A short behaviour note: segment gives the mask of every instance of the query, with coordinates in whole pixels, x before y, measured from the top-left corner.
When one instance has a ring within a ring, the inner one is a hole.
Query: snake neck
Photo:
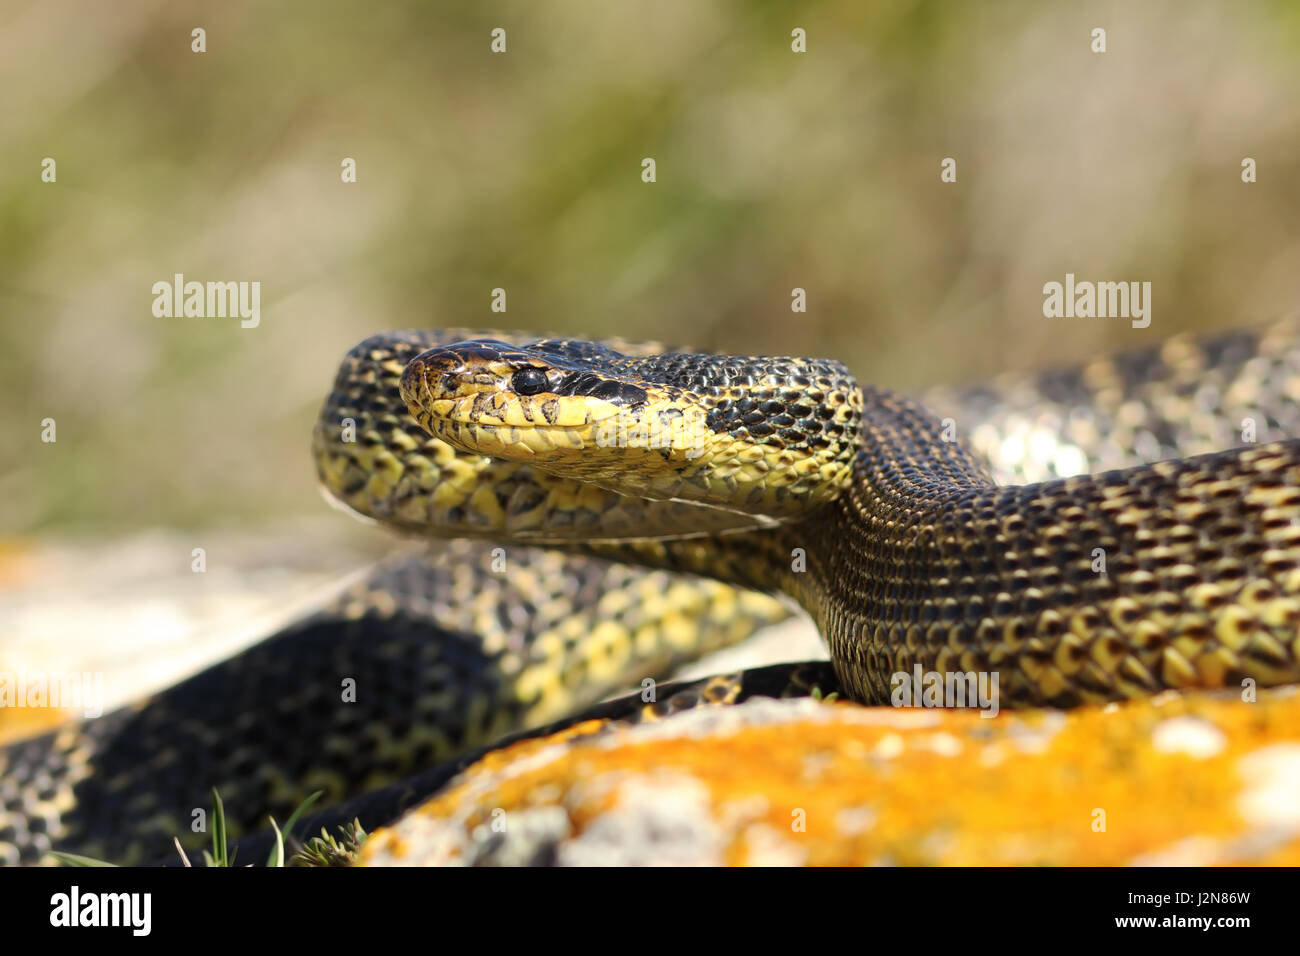
[[[733,583],[790,594],[810,613],[825,639],[845,692],[866,703],[890,702],[896,675],[921,670],[942,675],[998,675],[1001,706],[1070,706],[1141,697],[1166,689],[1271,686],[1300,680],[1300,441],[1279,442],[1123,470],[1017,486],[994,486],[976,460],[922,406],[884,391],[865,392],[863,442],[848,486],[837,500],[796,525],[767,532],[723,536],[710,542],[655,542],[653,563],[720,577]]]

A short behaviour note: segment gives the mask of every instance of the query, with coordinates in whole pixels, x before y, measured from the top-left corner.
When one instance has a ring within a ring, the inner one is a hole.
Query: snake
[[[636,697],[599,704],[704,652],[734,643],[802,606],[825,638],[830,663],[763,673],[694,685],[684,707],[817,684],[866,705],[889,704],[894,675],[914,671],[998,673],[1002,707],[1074,708],[1152,695],[1300,681],[1300,441],[1300,338],[1292,318],[1265,327],[1198,338],[1186,335],[1066,369],[1007,375],[984,387],[933,390],[921,401],[861,383],[834,359],[736,356],[632,342],[465,329],[389,331],[364,340],[345,355],[316,423],[312,449],[321,485],[333,504],[428,547],[384,562],[320,611],[155,697],[0,749],[0,863],[48,862],[56,849],[139,863],[203,839],[192,824],[214,785],[224,795],[233,834],[252,833],[318,788],[341,810],[392,815],[499,745],[597,712],[644,720]],[[355,698],[341,700],[339,682],[354,681]]]

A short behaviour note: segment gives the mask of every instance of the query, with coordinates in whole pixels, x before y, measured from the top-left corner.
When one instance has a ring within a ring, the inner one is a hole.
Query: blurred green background
[[[1224,328],[1271,317],[1295,308],[1300,247],[1300,13],[1294,3],[767,2],[711,0],[428,3],[0,0],[0,528],[12,535],[115,534],[147,527],[259,529],[272,517],[324,514],[308,452],[310,426],[342,352],[366,334],[401,326],[469,324],[647,337],[736,352],[831,355],[847,361],[863,379],[905,389],[986,378],[1000,370],[1074,361],[1190,328]],[[1064,276],[1153,282],[1153,324],[1143,331],[1122,320],[1044,319],[1041,287]],[[261,326],[243,330],[234,319],[154,318],[152,284],[180,272],[189,279],[262,282]],[[808,313],[790,313],[791,288],[807,289]],[[958,183],[940,183],[939,161],[957,159]],[[489,311],[492,288],[507,289],[507,315]],[[1259,162],[1258,184],[1240,182],[1244,156]],[[1108,53],[1090,52],[1091,28],[1106,28]],[[357,159],[358,183],[340,182],[342,158]],[[42,158],[57,160],[57,184],[40,182]],[[39,441],[44,417],[57,419],[57,444]],[[506,54],[490,52],[492,28],[507,30]],[[206,29],[207,53],[191,53],[192,28]],[[807,54],[790,51],[794,27],[807,30]],[[642,158],[657,160],[657,183],[641,182]]]

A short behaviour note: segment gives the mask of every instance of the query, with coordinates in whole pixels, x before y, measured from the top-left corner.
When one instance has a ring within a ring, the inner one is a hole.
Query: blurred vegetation
[[[1300,16],[1294,3],[990,3],[718,0],[418,3],[83,0],[0,0],[0,529],[30,534],[66,529],[111,533],[152,525],[256,527],[270,516],[321,513],[308,452],[310,425],[342,352],[366,334],[400,326],[474,324],[654,338],[738,352],[836,355],[868,380],[904,389],[1085,357],[1183,329],[1236,326],[1294,309],[1300,248]],[[1041,286],[1064,275],[1153,282],[1154,324],[1142,332],[1119,320],[1045,320]],[[190,279],[262,282],[262,325],[245,331],[235,319],[154,318],[152,284],[180,272]],[[791,288],[808,289],[808,313],[790,313]],[[939,161],[957,158],[958,183],[940,183]],[[1243,156],[1258,160],[1259,183],[1239,181]],[[1090,53],[1090,29],[1108,30],[1108,53]],[[492,288],[507,289],[508,314],[489,312]],[[340,183],[342,158],[357,159],[358,183]],[[40,443],[40,421],[56,418],[58,443]],[[489,32],[505,27],[509,52],[493,55]],[[807,30],[808,53],[790,52],[792,28]],[[57,160],[57,184],[40,182],[41,160]],[[642,157],[657,160],[657,183],[640,181]],[[207,53],[191,53],[192,28],[207,30]]]

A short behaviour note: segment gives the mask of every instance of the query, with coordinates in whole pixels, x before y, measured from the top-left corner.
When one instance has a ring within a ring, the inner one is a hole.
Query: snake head
[[[548,456],[583,450],[598,442],[601,425],[629,415],[635,417],[648,400],[646,389],[619,377],[595,372],[590,356],[572,353],[593,348],[585,343],[541,342],[524,347],[489,339],[478,339],[430,349],[412,359],[401,376],[401,395],[412,415],[428,433],[462,450],[512,460],[540,461]],[[610,350],[603,358],[620,355]]]
[[[844,367],[824,361],[674,353],[632,357],[599,344],[574,340],[545,340],[521,346],[486,338],[428,349],[410,361],[401,378],[401,395],[412,416],[426,431],[460,451],[517,462],[624,494],[657,499],[683,499],[750,513],[799,514],[837,494],[848,471],[861,405],[860,393]]]

